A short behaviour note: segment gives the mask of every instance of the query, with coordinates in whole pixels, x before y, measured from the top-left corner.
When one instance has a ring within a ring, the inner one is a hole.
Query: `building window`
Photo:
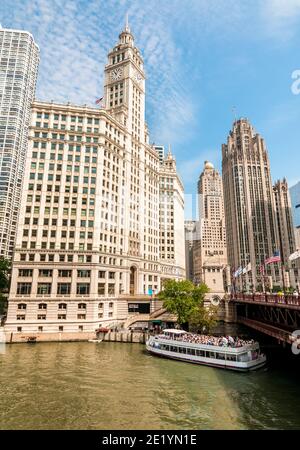
[[[77,295],[89,295],[90,291],[90,284],[86,283],[77,283]]]
[[[67,304],[65,303],[59,303],[58,308],[58,309],[65,310],[67,309]]]
[[[66,320],[66,314],[58,314],[58,320]]]
[[[72,273],[72,271],[71,270],[67,270],[61,269],[63,270],[59,270],[58,273],[58,277],[62,277],[67,278],[71,277]]]
[[[115,285],[111,283],[109,283],[108,286],[108,294],[112,295],[115,294]]]
[[[39,272],[39,276],[42,277],[52,277],[52,273],[53,271],[49,269],[40,269]]]
[[[38,283],[37,292],[38,295],[47,295],[51,294],[51,283]]]
[[[33,270],[31,269],[19,269],[19,277],[32,277],[33,273]]]
[[[78,328],[79,331],[83,331],[83,326],[81,324]]]
[[[84,309],[85,311],[86,307],[86,303],[79,303],[78,305],[78,309]]]
[[[26,310],[27,306],[25,303],[19,303],[18,306],[18,310]]]
[[[38,320],[46,320],[46,315],[44,314],[38,314],[37,317]]]
[[[43,327],[41,326],[38,327],[38,332],[43,332]]]
[[[22,327],[17,327],[17,332],[22,332]]]
[[[77,276],[80,278],[89,278],[90,276],[90,270],[77,270]]]
[[[46,310],[47,308],[47,304],[45,303],[41,303],[38,305],[38,309],[41,310]]]
[[[17,286],[17,294],[20,295],[30,295],[31,293],[31,288],[32,284],[30,283],[18,283]]]
[[[70,295],[71,289],[71,283],[58,283],[57,288],[57,294],[64,295]]]
[[[84,314],[78,314],[77,317],[78,320],[85,320],[86,319],[86,315]]]
[[[98,286],[98,294],[101,295],[105,295],[105,283],[99,283]]]
[[[102,303],[101,301],[98,305],[98,308],[101,309],[104,307],[103,301]]]
[[[17,321],[18,320],[25,320],[25,315],[21,314],[23,315],[19,314],[16,316]]]

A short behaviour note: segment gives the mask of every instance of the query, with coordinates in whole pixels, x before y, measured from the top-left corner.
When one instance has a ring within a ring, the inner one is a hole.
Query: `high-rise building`
[[[20,205],[21,191],[24,173],[26,155],[28,146],[28,129],[30,121],[30,112],[31,104],[34,98],[39,59],[39,49],[30,33],[24,31],[5,29],[0,28],[0,64],[1,68],[0,75],[0,257],[11,259],[13,253]]]
[[[157,152],[159,156],[159,160],[161,164],[162,164],[165,158],[165,151],[164,146],[160,145],[155,145],[154,143],[154,148]]]
[[[176,169],[176,162],[169,147],[168,154],[160,166],[159,173],[160,192],[159,211],[159,227],[160,259],[162,263],[167,262],[173,262],[173,267],[169,266],[165,266],[163,270],[168,277],[181,274],[182,261],[185,261],[184,223],[184,188]]]
[[[195,243],[198,239],[197,232],[197,226],[198,222],[194,220],[185,220],[185,244],[186,278],[193,282],[194,280],[194,259],[193,252]]]
[[[273,256],[275,252],[279,251],[279,240],[275,210],[275,202],[273,193],[268,154],[264,140],[253,128],[247,119],[243,118],[234,122],[233,128],[228,137],[227,144],[222,145],[222,157],[224,200],[228,257],[228,261],[232,269],[245,268],[251,263],[251,270],[237,279],[237,285],[241,289],[255,289],[263,286],[265,280],[260,270],[260,266],[264,263],[266,259]],[[266,265],[266,276],[271,276],[275,285],[279,285],[281,281],[281,268],[280,263]]]
[[[273,188],[275,200],[277,223],[279,235],[280,249],[283,273],[283,281],[289,280],[288,281],[289,286],[296,287],[298,282],[298,275],[297,262],[289,262],[289,256],[296,251],[296,247],[295,232],[292,213],[291,201],[288,186],[286,179],[276,181]],[[283,272],[287,272],[286,276]]]
[[[295,231],[295,235],[296,249],[299,250],[300,250],[300,227],[297,227],[293,230]]]
[[[298,183],[290,188],[290,194],[292,207],[292,211],[294,223],[295,227],[300,227],[300,182],[298,182]]]
[[[227,265],[227,258],[226,235],[223,196],[222,177],[210,162],[206,161],[204,165],[204,169],[200,176],[198,183],[199,226],[200,236],[194,249],[194,273],[196,283],[204,282],[213,293],[224,293],[224,281],[225,275],[224,271]]]
[[[66,334],[90,333],[100,326],[124,323],[130,313],[148,313],[156,304],[150,293],[160,290],[162,279],[169,278],[182,279],[185,275],[184,244],[181,251],[179,235],[184,235],[182,186],[177,176],[173,158],[161,168],[157,151],[149,145],[144,115],[145,95],[145,77],[142,58],[134,43],[133,36],[127,25],[113,50],[108,54],[108,63],[105,67],[105,107],[97,108],[34,101],[32,109],[29,150],[26,166],[26,173],[13,269],[6,330],[19,336],[27,332],[32,334],[49,332]],[[165,219],[160,216],[160,178],[170,199],[170,208],[166,217],[166,249],[160,249],[160,227]]]

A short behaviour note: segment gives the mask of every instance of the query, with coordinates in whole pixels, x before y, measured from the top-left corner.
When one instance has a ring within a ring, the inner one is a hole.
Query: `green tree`
[[[2,258],[0,258],[0,313],[3,313],[6,308],[7,302],[7,294],[9,289],[10,277],[9,279],[11,265],[9,260]]]
[[[195,286],[191,281],[187,280],[178,281],[174,280],[166,280],[164,284],[164,288],[158,295],[159,299],[163,300],[163,307],[167,309],[169,312],[177,315],[177,322],[182,325],[188,322],[193,314],[196,314],[197,309],[204,308],[204,302],[205,294],[209,292],[208,288],[204,283],[199,286]]]
[[[211,305],[208,307],[203,306],[205,305],[201,305],[194,310],[190,318],[189,322],[190,330],[194,332],[204,332],[208,335],[214,327],[215,327],[217,323],[218,311],[218,307]]]

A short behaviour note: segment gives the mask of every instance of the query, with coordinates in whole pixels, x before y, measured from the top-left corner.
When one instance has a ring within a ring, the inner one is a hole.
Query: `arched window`
[[[58,309],[65,310],[67,309],[67,304],[65,303],[59,303],[58,305]]]
[[[86,309],[86,303],[79,303],[78,305],[78,309]]]
[[[27,306],[25,303],[19,303],[18,306],[18,310],[26,310]]]
[[[130,295],[134,295],[136,291],[136,276],[137,272],[136,267],[132,266],[130,269]]]
[[[102,301],[101,303],[98,304],[98,308],[101,309],[105,306],[104,305]]]
[[[45,303],[41,303],[38,305],[38,309],[41,310],[46,310],[47,308],[47,304]]]

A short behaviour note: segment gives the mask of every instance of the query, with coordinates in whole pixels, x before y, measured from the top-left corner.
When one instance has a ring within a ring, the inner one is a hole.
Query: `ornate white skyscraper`
[[[160,168],[158,151],[149,145],[144,116],[145,100],[145,80],[141,55],[135,46],[132,34],[127,24],[117,44],[109,54],[105,72],[104,88],[105,106],[100,108],[42,102],[33,102],[28,156],[14,261],[6,330],[19,340],[27,333],[37,335],[39,339],[76,338],[91,336],[100,325],[111,326],[123,324],[130,313],[147,313],[157,307],[151,294],[160,290],[162,278],[182,279],[185,275],[184,252],[176,251],[179,247],[172,242],[172,251],[162,256],[160,252],[160,177],[168,173],[168,177],[174,179],[174,189],[169,186],[176,208],[167,215],[170,239],[176,242],[178,232],[184,236],[182,184],[178,195],[176,166]]]
[[[1,68],[0,75],[0,257],[11,258],[13,253],[16,234],[17,223],[20,206],[21,190],[23,180],[28,141],[28,130],[30,119],[30,112],[31,104],[34,98],[39,59],[39,50],[31,34],[25,31],[5,29],[0,29],[0,64]]]

